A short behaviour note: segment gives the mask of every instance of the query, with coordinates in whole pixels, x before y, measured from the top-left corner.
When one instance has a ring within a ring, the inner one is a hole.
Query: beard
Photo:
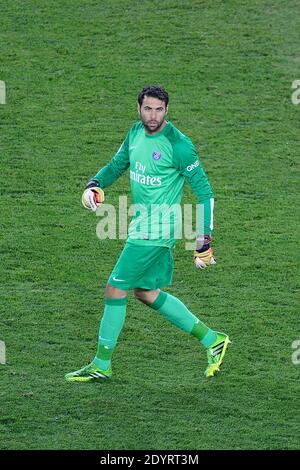
[[[159,130],[162,126],[165,120],[165,114],[164,116],[160,121],[154,120],[145,120],[142,115],[141,118],[144,125],[145,129],[149,134],[154,133],[159,131]]]

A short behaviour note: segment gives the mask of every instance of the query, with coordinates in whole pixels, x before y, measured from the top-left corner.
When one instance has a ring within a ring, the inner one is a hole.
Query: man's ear
[[[166,115],[168,113],[168,109],[169,109],[167,105],[166,107]]]
[[[141,109],[139,103],[137,105],[137,110],[139,115],[141,115],[141,111],[140,113]]]

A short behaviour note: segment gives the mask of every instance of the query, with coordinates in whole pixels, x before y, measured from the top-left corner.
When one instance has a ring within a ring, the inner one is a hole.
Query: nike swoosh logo
[[[131,146],[129,150],[133,150],[132,149],[136,148],[136,146]]]
[[[120,279],[113,277],[113,279],[114,281],[125,282],[125,280]]]

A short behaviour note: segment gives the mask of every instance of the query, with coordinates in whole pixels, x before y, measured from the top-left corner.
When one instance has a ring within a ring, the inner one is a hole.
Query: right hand
[[[103,190],[101,188],[94,186],[96,187],[91,187],[85,190],[82,195],[82,204],[84,208],[91,210],[95,212],[99,206],[99,205],[103,203],[105,199]]]

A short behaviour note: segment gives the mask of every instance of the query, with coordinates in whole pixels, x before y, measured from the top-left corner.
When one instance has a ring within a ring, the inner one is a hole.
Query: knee
[[[105,296],[111,298],[123,298],[127,296],[127,291],[119,289],[115,287],[108,284],[107,283],[105,290]]]
[[[145,291],[141,289],[136,289],[138,288],[134,289],[134,295],[136,299],[142,302],[143,302],[143,301],[145,297]]]
[[[159,289],[153,290],[147,290],[136,288],[134,291],[135,298],[144,303],[148,305],[153,303],[156,299],[160,291]]]

